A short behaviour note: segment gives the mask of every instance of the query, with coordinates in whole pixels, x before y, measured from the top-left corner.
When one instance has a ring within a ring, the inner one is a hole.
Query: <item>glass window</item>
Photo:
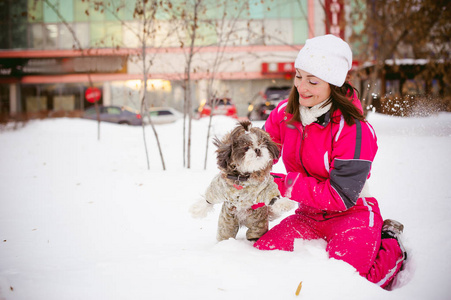
[[[263,19],[264,17],[264,12],[265,6],[261,4],[261,0],[250,0],[249,3],[249,11],[248,13],[249,19]]]
[[[25,23],[18,23],[14,24],[11,24],[11,41],[12,45],[11,45],[13,49],[23,49],[27,48],[27,24]]]
[[[140,108],[140,103],[141,99],[140,94],[141,85],[141,81],[137,80],[129,80],[124,82],[122,81],[115,81],[111,82],[111,103],[117,105],[123,105],[131,107],[138,109]]]
[[[102,10],[103,10],[103,7],[99,5],[98,6],[95,2],[90,5],[89,5],[87,14],[88,14],[90,22],[91,21],[104,21],[105,19],[105,15]],[[88,2],[90,1],[85,1]]]
[[[53,8],[46,3],[44,3],[43,8],[43,18],[45,23],[55,23],[59,21],[59,19],[54,9],[54,8],[58,10],[59,11],[61,11],[59,7],[59,2],[55,2]]]
[[[119,115],[121,114],[121,109],[120,109],[116,107],[109,107],[108,106],[107,111],[108,114]]]
[[[43,20],[43,2],[41,1],[32,0],[28,0],[28,22],[31,23],[38,22],[42,22]]]
[[[105,15],[105,20],[109,21],[113,21],[124,20],[124,16],[126,13],[126,9],[122,0],[118,1],[110,1],[107,5],[104,11]]]
[[[10,109],[10,101],[9,96],[10,92],[10,88],[8,84],[0,84],[0,113],[9,113]]]
[[[29,25],[29,48],[34,49],[43,49],[44,45],[44,38],[42,24],[38,23],[39,24],[33,24]]]
[[[106,22],[105,25],[106,31],[105,29],[104,45],[107,47],[113,47],[122,46],[122,24],[119,22]]]
[[[299,18],[303,19],[307,19],[308,17],[308,1],[295,1],[286,6],[286,8],[281,11],[281,17],[286,17],[295,19]],[[289,13],[285,10],[290,9]]]
[[[118,21],[118,19],[122,21],[130,21],[134,20],[133,15],[134,13],[136,0],[112,0],[111,2],[111,6],[107,7],[109,8],[105,10],[105,19],[109,21]]]
[[[207,18],[212,19],[221,19],[225,11],[227,19],[235,19],[239,16],[237,15],[240,14],[239,18],[242,19],[247,17],[248,11],[247,9],[242,9],[243,3],[242,3],[238,1],[224,1],[220,6],[214,5],[217,7],[214,9],[209,9],[209,11],[207,11]]]
[[[248,43],[251,45],[262,45],[264,42],[264,37],[263,35],[264,31],[263,26],[263,22],[258,20],[254,20],[249,22],[248,31]]]
[[[90,36],[89,23],[77,23],[73,25],[75,26],[74,31],[76,34],[78,40],[81,44],[81,47],[84,49],[90,47]],[[74,39],[72,44],[76,47],[73,49],[78,49],[78,44],[77,46]]]
[[[47,108],[47,97],[45,96],[27,96],[25,99],[25,103],[26,111],[29,112],[37,112],[48,109]]]
[[[229,44],[233,46],[237,46],[248,45],[249,41],[249,36],[248,21],[237,21],[231,23],[229,27],[228,23],[225,27],[227,28],[231,28],[231,26],[234,26],[233,32],[231,36],[229,38]]]
[[[2,24],[0,21],[0,27],[4,29],[2,29],[2,34],[0,34],[0,49],[8,49],[10,48],[9,39],[9,24]]]
[[[16,0],[11,2],[10,6],[9,4],[10,14],[10,20],[14,23],[26,23],[28,18],[27,15],[27,1],[29,0]],[[5,1],[0,1],[1,2],[7,2]]]
[[[60,95],[58,96],[54,96],[53,99],[53,110],[57,111],[61,110],[66,111],[71,111],[75,109],[75,96],[73,95]]]
[[[64,1],[59,0],[61,1],[59,5],[59,11],[63,18],[66,22],[73,22],[74,20],[74,7],[73,0],[62,0]]]
[[[56,49],[58,44],[58,28],[57,24],[45,24],[43,28],[44,30],[45,43],[44,48],[47,49]]]
[[[127,47],[132,48],[139,47],[140,45],[140,41],[137,35],[140,31],[141,26],[140,22],[134,21],[132,22],[128,22],[122,27],[123,35],[122,33],[123,39],[123,44]]]
[[[0,20],[1,22],[10,20],[9,19],[9,5],[10,5],[8,1],[0,1]]]
[[[103,23],[99,22],[93,22],[89,24],[90,34],[90,44],[92,47],[96,47],[100,48],[104,47],[105,28]]]
[[[200,23],[198,27],[196,35],[197,37],[195,43],[196,46],[205,45],[212,45],[216,43],[217,41],[217,36],[216,31],[213,25],[206,23]]]
[[[293,7],[293,2],[285,0],[283,1],[279,1],[276,3],[272,2],[273,4],[277,4],[271,7],[271,12],[274,13],[274,17],[279,18],[290,18],[295,14],[295,10],[299,10],[299,7]],[[298,3],[300,4],[298,5],[302,5],[301,2],[307,3],[307,1],[302,1]]]
[[[58,24],[59,30],[59,43],[58,48],[61,49],[74,49],[73,47],[75,43],[74,38],[72,32],[68,29],[66,25],[62,24]],[[70,26],[75,26],[74,24],[70,24]]]
[[[96,114],[96,110],[94,106],[91,107],[87,109],[86,108],[85,114],[88,115],[94,115]]]
[[[265,2],[264,4],[259,4],[264,7],[263,8],[264,18],[267,19],[271,19],[280,18],[280,10],[281,6],[286,5],[285,1],[278,0],[277,3],[266,1]]]
[[[294,44],[304,44],[305,42],[308,38],[308,27],[307,20],[305,19],[293,19],[292,22],[293,35],[293,39],[292,39]]]
[[[54,23],[63,21],[70,22],[74,22],[74,7],[73,0],[67,0],[61,1],[52,1],[50,6],[48,3],[44,3],[42,8],[43,19],[45,23]],[[31,0],[27,0],[33,2],[40,2],[42,1]],[[32,4],[28,7],[37,6]]]
[[[2,34],[0,34],[0,49],[9,49],[11,45],[10,46],[9,38],[10,34],[9,29],[10,31],[9,14],[9,5],[10,5],[8,1],[0,1],[0,27],[2,31]]]
[[[265,32],[265,44],[271,45],[291,44],[293,35],[292,29],[291,20],[287,19],[270,19],[264,20]]]
[[[88,1],[75,1],[74,6],[74,11],[75,21],[78,22],[85,22],[89,21],[89,5]]]

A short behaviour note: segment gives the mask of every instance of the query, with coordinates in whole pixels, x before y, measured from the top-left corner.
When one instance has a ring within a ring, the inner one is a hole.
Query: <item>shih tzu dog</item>
[[[236,237],[240,226],[247,226],[246,239],[253,241],[258,240],[268,229],[269,221],[279,217],[282,212],[287,211],[293,208],[293,201],[281,197],[277,186],[270,173],[274,159],[278,159],[279,149],[264,130],[252,126],[250,121],[242,121],[229,133],[220,140],[215,138],[213,142],[217,149],[217,162],[220,172],[211,182],[206,191],[205,198],[193,205],[191,211],[193,217],[204,217],[213,209],[213,205],[223,202],[222,209],[219,216],[217,236],[218,241]]]

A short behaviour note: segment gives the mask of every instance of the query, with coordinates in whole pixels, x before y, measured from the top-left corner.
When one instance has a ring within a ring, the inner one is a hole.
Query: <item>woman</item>
[[[261,237],[254,245],[257,249],[293,251],[294,239],[326,239],[329,256],[347,262],[356,268],[359,273],[370,281],[388,289],[406,258],[402,245],[398,241],[404,225],[392,220],[383,222],[376,199],[366,194],[365,183],[370,174],[371,165],[377,150],[377,140],[373,128],[364,119],[361,106],[353,87],[344,81],[352,65],[352,53],[348,44],[341,39],[332,35],[326,35],[309,39],[299,53],[295,61],[296,75],[290,96],[273,110],[265,124],[265,129],[276,143],[280,145],[287,174],[274,174],[276,182],[282,195],[298,202],[299,206],[294,215],[288,217]]]

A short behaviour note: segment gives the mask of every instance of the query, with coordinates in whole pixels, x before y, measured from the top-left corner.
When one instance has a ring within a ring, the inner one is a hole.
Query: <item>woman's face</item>
[[[300,69],[296,69],[296,75],[294,80],[294,84],[299,94],[299,102],[301,106],[311,107],[316,105],[320,103],[329,98],[331,91],[330,87],[328,83],[316,77],[315,76]]]

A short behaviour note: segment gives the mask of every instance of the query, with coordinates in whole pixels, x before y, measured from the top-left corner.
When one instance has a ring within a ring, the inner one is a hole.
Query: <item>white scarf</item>
[[[302,123],[305,126],[317,121],[317,118],[321,116],[330,110],[332,103],[330,103],[324,107],[320,107],[322,106],[330,99],[328,98],[322,102],[310,108],[302,105],[300,105],[300,115]]]

